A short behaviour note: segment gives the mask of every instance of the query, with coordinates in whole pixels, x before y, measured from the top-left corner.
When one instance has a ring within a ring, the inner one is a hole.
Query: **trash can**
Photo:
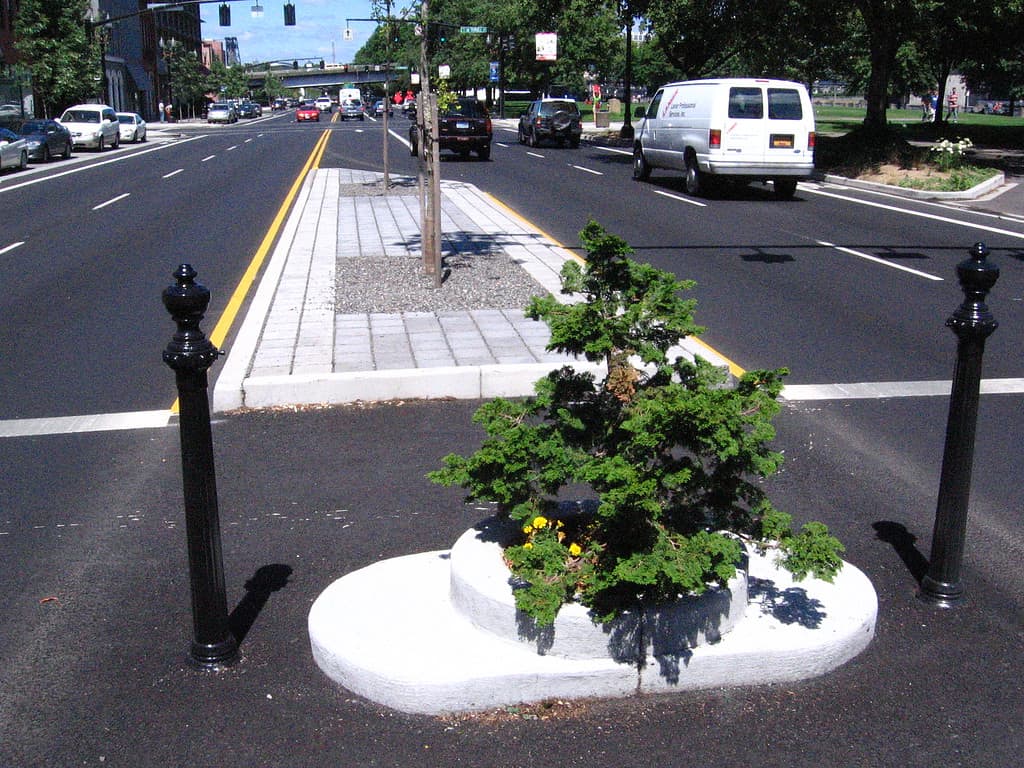
[[[595,121],[595,126],[598,128],[608,128],[610,125],[610,110],[599,110],[594,113]]]

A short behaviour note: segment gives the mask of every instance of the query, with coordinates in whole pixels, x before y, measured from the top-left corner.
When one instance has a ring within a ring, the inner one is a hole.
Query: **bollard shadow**
[[[904,525],[891,521],[879,521],[872,524],[878,539],[891,545],[919,585],[928,571],[929,564],[928,560],[915,546],[917,539]]]
[[[289,566],[282,564],[271,564],[259,568],[250,580],[245,583],[246,594],[230,614],[228,621],[230,630],[239,645],[241,645],[272,593],[285,588],[293,569]]]

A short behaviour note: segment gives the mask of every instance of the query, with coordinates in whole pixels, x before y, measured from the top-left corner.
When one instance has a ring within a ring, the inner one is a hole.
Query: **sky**
[[[243,63],[260,62],[272,60],[290,61],[303,58],[322,59],[327,63],[350,63],[356,53],[365,43],[376,27],[375,22],[353,21],[358,18],[370,18],[373,14],[370,0],[291,0],[295,7],[296,26],[284,26],[284,0],[240,0],[230,3],[232,25],[225,27],[219,26],[219,4],[215,2],[200,5],[203,39],[237,38],[240,58]],[[250,9],[257,3],[263,8],[263,17],[254,18]],[[352,40],[343,39],[347,18],[351,20]]]

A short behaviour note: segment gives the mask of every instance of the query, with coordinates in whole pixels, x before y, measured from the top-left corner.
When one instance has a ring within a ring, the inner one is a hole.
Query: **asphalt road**
[[[240,664],[217,674],[195,672],[184,662],[191,634],[177,430],[165,429],[0,439],[0,555],[5,565],[0,605],[0,766],[337,765],[408,766],[739,765],[1014,766],[1024,745],[1024,582],[1020,574],[1019,394],[982,399],[965,570],[970,600],[955,611],[934,610],[914,597],[931,538],[945,418],[943,397],[788,403],[777,422],[786,468],[767,483],[775,503],[799,519],[820,518],[846,543],[848,559],[866,572],[880,596],[877,636],[866,652],[832,674],[802,683],[568,704],[563,702],[468,717],[435,718],[398,715],[334,687],[312,663],[304,624],[311,602],[337,577],[383,558],[447,547],[487,510],[462,505],[458,491],[431,486],[423,477],[450,451],[471,451],[481,435],[469,420],[476,403],[453,401],[230,415],[213,424],[232,628],[242,637]],[[792,205],[765,198],[756,188],[697,206],[658,194],[676,182],[639,186],[629,179],[629,164],[602,150],[543,150],[543,159],[514,144],[496,149],[492,163],[444,161],[444,175],[476,182],[567,244],[590,214],[637,246],[639,255],[698,279],[699,316],[715,346],[745,367],[791,365],[801,383],[951,377],[955,341],[942,322],[963,298],[950,273],[977,230],[899,210],[869,208],[848,190],[800,191]],[[158,358],[172,331],[158,295],[184,251],[170,233],[202,241],[200,271],[214,291],[208,329],[303,162],[324,127],[278,121],[227,128],[151,153],[161,169],[113,163],[79,175],[101,191],[59,195],[58,236],[41,224],[4,256],[16,280],[0,309],[27,329],[3,347],[32,373],[2,366],[2,417],[165,407],[173,397],[173,377]],[[1004,270],[990,303],[1001,324],[987,346],[986,375],[1019,376],[1020,251],[1015,234],[985,233]],[[335,126],[323,162],[379,168],[380,127],[371,121]],[[937,282],[811,243],[820,229],[825,240],[942,276]],[[126,191],[148,203],[122,222],[117,202],[92,210]],[[391,145],[395,172],[411,172],[411,161],[397,142]],[[73,235],[94,245],[92,255],[76,256],[66,240]],[[154,209],[173,213],[145,227],[137,219]],[[6,174],[0,195],[11,211],[12,179]],[[55,210],[52,202],[34,201],[34,210]],[[944,244],[968,233],[966,246]]]

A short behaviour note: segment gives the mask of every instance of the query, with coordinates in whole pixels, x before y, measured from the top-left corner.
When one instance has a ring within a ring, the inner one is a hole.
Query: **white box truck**
[[[813,109],[806,88],[800,83],[774,79],[731,78],[680,82],[665,85],[656,92],[636,133],[633,154],[633,177],[638,180],[647,180],[655,167],[684,172],[687,194],[696,195],[708,192],[717,180],[772,181],[777,197],[788,199],[794,195],[798,179],[811,177],[814,165],[815,127]]]
[[[343,88],[339,90],[338,104],[341,105],[347,100],[357,101],[361,101],[362,98],[360,90],[356,88]]]

